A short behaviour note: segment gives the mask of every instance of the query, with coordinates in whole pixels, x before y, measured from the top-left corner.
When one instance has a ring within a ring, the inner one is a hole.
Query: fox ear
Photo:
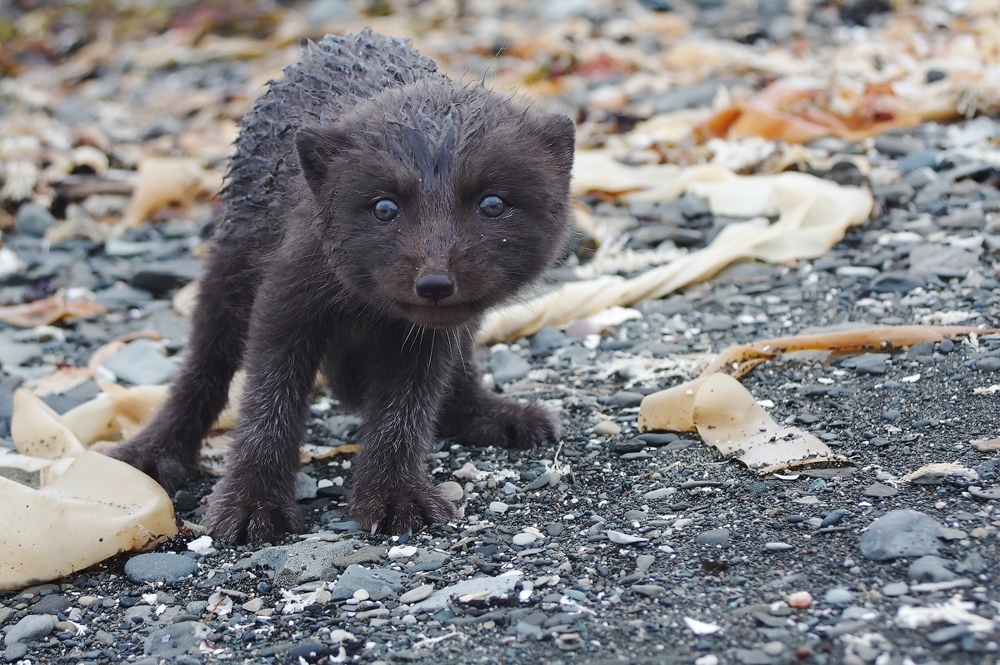
[[[539,133],[543,143],[552,157],[557,167],[566,174],[571,174],[574,160],[575,140],[575,126],[573,122],[568,116],[555,114],[548,114],[541,117]]]
[[[336,127],[317,127],[302,127],[296,132],[295,141],[301,170],[306,181],[314,195],[318,198],[323,196],[324,185],[327,180],[331,163],[338,156],[350,148],[350,142],[346,134]]]

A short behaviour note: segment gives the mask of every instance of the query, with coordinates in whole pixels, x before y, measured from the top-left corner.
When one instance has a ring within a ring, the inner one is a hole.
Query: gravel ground
[[[778,422],[799,425],[825,441],[851,465],[761,477],[704,445],[696,436],[637,432],[641,396],[685,381],[725,346],[766,338],[874,324],[952,324],[1000,327],[997,273],[1000,226],[999,122],[982,116],[950,125],[929,123],[857,143],[825,138],[813,144],[837,165],[820,175],[844,183],[869,184],[848,160],[861,155],[879,172],[901,175],[871,183],[877,211],[824,257],[791,265],[741,264],[667,299],[637,303],[635,318],[611,327],[553,330],[481,351],[496,389],[513,396],[543,400],[561,412],[565,434],[558,447],[531,451],[469,450],[443,440],[428,462],[438,483],[448,483],[462,509],[459,519],[402,538],[370,537],[344,516],[350,456],[315,461],[302,469],[301,495],[311,532],[266,547],[234,547],[200,538],[199,525],[214,478],[204,475],[173,497],[183,535],[145,555],[122,555],[64,579],[0,596],[3,659],[15,663],[379,663],[776,663],[1000,663],[1000,453],[979,442],[1000,436],[996,393],[982,390],[1000,383],[1000,336],[985,335],[846,359],[800,354],[764,364],[741,380]],[[67,209],[57,198],[52,206],[7,205],[17,224],[4,240],[26,266],[2,282],[4,302],[30,301],[63,287],[90,288],[109,313],[95,320],[26,330],[0,328],[0,413],[6,431],[13,388],[60,365],[84,365],[96,347],[117,336],[151,328],[164,336],[159,346],[139,339],[115,374],[126,383],[163,382],[187,333],[187,322],[170,309],[171,294],[197,274],[202,239],[211,229],[210,213],[141,228],[107,243],[77,238],[50,245],[41,236]],[[728,220],[712,217],[703,201],[686,197],[668,204],[629,206],[596,198],[582,201],[598,219],[625,219],[633,227],[628,247],[648,250],[662,241],[653,222],[671,221],[687,247],[703,247]],[[782,10],[728,14],[719,2],[691,14],[706,33],[729,39],[782,39]],[[359,422],[320,390],[315,397],[306,441],[326,445],[350,442]],[[867,18],[861,3],[847,4],[839,16],[819,8],[805,36],[823,40],[829,22]],[[99,389],[92,382],[46,400],[60,413],[93,396]],[[930,463],[955,463],[949,473],[902,479]],[[937,620],[915,626],[921,610],[944,604]],[[568,264],[588,260],[585,239]],[[164,76],[195,75],[179,64]],[[566,267],[553,271],[552,280],[567,279]]]

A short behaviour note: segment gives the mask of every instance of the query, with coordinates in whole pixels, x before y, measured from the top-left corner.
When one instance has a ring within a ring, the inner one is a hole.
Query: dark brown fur
[[[483,311],[509,298],[551,265],[568,231],[568,192],[574,133],[569,118],[537,113],[478,86],[461,85],[436,72],[434,62],[413,52],[405,41],[365,32],[344,38],[330,37],[308,47],[301,62],[288,68],[246,116],[222,197],[226,210],[207,259],[186,360],[163,409],[142,433],[112,453],[153,476],[170,492],[183,484],[195,467],[200,443],[225,401],[229,382],[241,364],[247,370],[247,384],[226,474],[213,492],[205,523],[212,536],[235,542],[267,542],[305,526],[293,494],[309,394],[317,369],[322,365],[337,396],[363,414],[363,444],[355,460],[349,511],[367,529],[400,534],[452,516],[455,509],[429,483],[424,458],[437,435],[478,446],[532,447],[559,438],[559,420],[539,405],[515,403],[484,389],[474,359],[474,332]],[[373,205],[386,197],[399,204],[399,217],[387,223],[374,217]],[[490,195],[501,197],[509,208],[497,219],[483,215],[478,204]],[[449,283],[452,294],[416,286]]]

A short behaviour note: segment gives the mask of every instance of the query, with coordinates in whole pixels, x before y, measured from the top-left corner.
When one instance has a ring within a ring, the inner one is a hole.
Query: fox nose
[[[455,291],[455,285],[451,278],[443,274],[426,274],[421,276],[415,281],[414,286],[416,292],[420,297],[437,302],[451,296]]]

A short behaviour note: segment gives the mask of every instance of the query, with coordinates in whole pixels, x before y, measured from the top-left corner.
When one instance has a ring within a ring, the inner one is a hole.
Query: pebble
[[[436,591],[424,600],[414,605],[410,610],[415,613],[424,612],[432,612],[447,608],[453,597],[459,598],[470,595],[482,601],[501,596],[509,596],[513,593],[521,576],[516,574],[506,574],[495,577],[479,577],[465,580]]]
[[[451,501],[460,501],[464,496],[464,491],[462,487],[459,483],[452,481],[446,481],[439,484],[437,488],[443,497]]]
[[[190,653],[197,653],[199,645],[208,636],[209,628],[200,622],[190,621],[183,621],[152,631],[145,640],[143,651],[144,655],[167,659],[175,659]]]
[[[163,297],[175,289],[196,279],[200,273],[201,262],[195,259],[189,259],[185,258],[152,262],[143,264],[143,267],[133,274],[131,280],[131,286],[148,291],[158,297]]]
[[[158,344],[148,339],[143,338],[132,341],[119,351],[113,354],[104,361],[103,366],[114,374],[118,379],[134,385],[157,385],[167,383],[177,369],[177,363],[163,355]]]
[[[390,548],[388,552],[388,556],[390,560],[404,559],[409,558],[416,554],[418,549],[416,546],[409,545],[405,546],[398,546],[398,545]]]
[[[260,611],[263,607],[264,603],[263,599],[257,597],[245,602],[241,605],[242,609],[248,612],[254,613]]]
[[[837,509],[828,513],[823,519],[820,525],[823,528],[835,525],[839,523],[847,513],[847,511],[843,509]]]
[[[514,535],[512,539],[513,544],[519,546],[524,546],[532,543],[536,541],[536,536],[532,534],[523,532]]]
[[[932,244],[919,245],[910,251],[910,274],[925,278],[936,276],[943,278],[963,278],[979,264],[979,252],[971,251],[960,247]]]
[[[662,586],[654,584],[634,584],[630,587],[634,592],[647,597],[663,597],[666,593],[666,589]]]
[[[926,639],[933,644],[943,644],[954,640],[964,635],[969,632],[969,625],[961,624],[937,629],[927,634]]]
[[[863,493],[864,495],[874,497],[881,497],[881,498],[894,496],[900,493],[898,489],[876,482],[866,488]]]
[[[860,355],[845,359],[840,363],[842,367],[853,369],[859,374],[875,374],[880,375],[886,373],[886,361],[891,358],[890,354],[874,353]]]
[[[785,646],[781,641],[772,641],[767,643],[762,647],[762,651],[769,656],[777,656],[784,652]]]
[[[825,603],[836,606],[845,606],[851,603],[854,598],[854,594],[846,588],[836,587],[827,591],[824,597]]]
[[[696,538],[696,543],[700,545],[713,545],[725,548],[729,546],[730,530],[723,528],[701,532]]]
[[[353,552],[359,541],[351,540],[344,540],[336,542],[329,542],[318,540],[307,540],[288,546],[280,546],[264,548],[253,555],[250,561],[252,565],[267,567],[274,571],[274,583],[280,586],[292,586],[323,579],[333,579],[340,567],[337,562],[343,557]]]
[[[813,601],[812,595],[808,592],[804,591],[800,591],[791,594],[787,597],[786,602],[788,606],[798,609],[804,609],[809,607]]]
[[[638,407],[645,396],[643,394],[629,391],[618,391],[604,399],[599,401],[604,404],[620,408]]]
[[[430,596],[434,590],[434,586],[431,584],[423,584],[406,592],[399,597],[399,602],[402,604],[412,604],[423,600]]]
[[[643,494],[643,498],[648,501],[655,501],[676,494],[678,490],[672,487],[668,487],[650,491]]]
[[[332,600],[338,601],[353,598],[358,599],[355,595],[359,590],[363,590],[371,600],[378,601],[396,593],[402,593],[404,588],[402,584],[403,572],[382,568],[369,569],[359,564],[351,564],[341,574],[330,591]]]
[[[645,572],[655,563],[656,557],[652,555],[639,555],[636,560],[636,567],[638,571]]]
[[[609,421],[603,421],[597,424],[593,428],[593,433],[598,436],[612,436],[620,434],[622,430],[621,426],[616,422],[608,420]]]
[[[509,507],[506,503],[499,501],[494,501],[489,504],[488,508],[489,512],[503,515],[507,511]]]
[[[21,619],[9,629],[4,637],[5,647],[15,644],[32,642],[50,634],[56,626],[57,617],[47,614],[30,614]]]
[[[501,348],[495,348],[487,364],[487,367],[498,385],[502,385],[516,381],[525,377],[532,370],[532,365],[526,360],[508,350]]]
[[[154,582],[162,579],[167,584],[177,584],[188,577],[197,573],[199,568],[196,560],[188,556],[169,553],[148,553],[137,555],[128,560],[124,567],[124,573],[129,580],[135,583]]]
[[[626,545],[648,542],[648,539],[641,537],[627,534],[612,530],[604,531],[608,538],[608,539],[617,544]]]
[[[773,661],[772,657],[763,651],[758,649],[743,649],[737,648],[735,651],[736,659],[744,665],[771,665]]]
[[[531,353],[533,357],[545,357],[551,354],[555,350],[563,347],[567,344],[568,340],[567,336],[559,330],[549,327],[545,327],[538,331],[530,340]]]
[[[787,551],[793,549],[793,546],[790,544],[782,542],[769,542],[764,545],[766,551]]]
[[[904,582],[894,582],[884,586],[882,590],[882,594],[889,597],[896,597],[907,594],[909,590],[909,585]]]
[[[18,662],[26,656],[28,652],[28,645],[22,642],[17,642],[6,647],[3,652],[3,657],[6,662],[11,663]]]
[[[642,439],[635,437],[630,439],[615,442],[611,447],[612,452],[620,454],[640,452],[646,447],[646,443]],[[594,434],[599,434],[596,427],[595,428]]]
[[[938,533],[942,526],[938,521],[923,513],[908,509],[890,511],[875,521],[862,536],[860,543],[860,551],[866,559],[881,561],[903,557],[918,556],[937,553],[939,545]]]
[[[295,492],[295,500],[299,501],[316,498],[318,490],[317,480],[305,473],[299,472],[296,477]]]
[[[951,562],[936,556],[931,555],[927,555],[917,559],[910,564],[907,573],[909,579],[919,582],[937,582],[948,581],[956,579],[959,576],[947,568]]]
[[[57,221],[54,215],[45,208],[31,203],[24,203],[18,209],[15,224],[16,233],[33,237],[40,238],[44,237],[45,231],[49,228],[56,225]]]

